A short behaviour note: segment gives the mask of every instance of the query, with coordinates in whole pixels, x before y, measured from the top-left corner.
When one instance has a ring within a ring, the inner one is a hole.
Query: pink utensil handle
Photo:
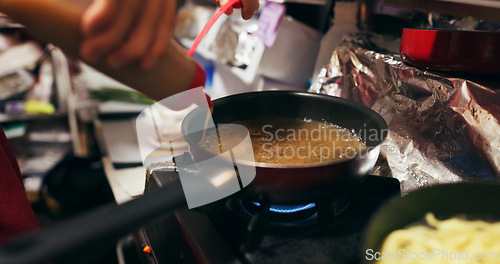
[[[213,25],[223,13],[224,13],[231,7],[238,8],[242,7],[240,1],[242,0],[231,0],[228,2],[219,9],[211,18],[207,23],[202,30],[195,39],[193,44],[189,50],[188,51],[189,56],[193,56],[196,51],[197,48],[201,41],[208,32]]]

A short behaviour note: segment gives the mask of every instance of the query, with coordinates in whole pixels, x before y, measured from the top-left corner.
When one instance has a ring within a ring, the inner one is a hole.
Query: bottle
[[[359,31],[357,24],[358,24],[358,15],[359,3],[351,1],[349,2],[336,2],[334,8],[334,15],[333,24],[325,34],[322,39],[320,45],[320,49],[317,57],[313,74],[313,79],[320,72],[321,68],[328,64],[329,64],[332,54],[335,49],[341,42],[342,38],[345,34],[357,32]]]
[[[81,16],[86,8],[72,0],[0,0],[0,11],[6,14],[17,22],[26,26],[27,30],[40,40],[54,44],[73,57],[79,58],[79,48],[84,36],[80,26]],[[185,49],[172,38],[165,54],[157,63],[154,68],[148,71],[144,71],[137,65],[129,65],[119,69],[112,69],[102,62],[90,63],[84,61],[94,68],[122,83],[143,93],[150,98],[158,101],[175,94],[187,90],[198,72],[192,57],[188,55]]]

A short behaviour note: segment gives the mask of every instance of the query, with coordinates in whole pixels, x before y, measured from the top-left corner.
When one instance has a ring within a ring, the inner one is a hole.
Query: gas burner
[[[349,208],[351,205],[350,197],[345,195],[339,195],[336,197],[325,197],[313,203],[307,203],[295,205],[276,205],[267,203],[264,201],[258,202],[249,200],[235,196],[226,201],[226,207],[228,212],[233,214],[240,219],[246,232],[241,249],[242,252],[252,252],[260,247],[265,236],[270,234],[282,236],[287,236],[291,234],[296,237],[313,233],[325,233],[324,231],[335,233],[335,229],[349,223],[349,220],[358,216],[352,214]],[[214,222],[227,222],[222,219]]]
[[[308,203],[310,204],[300,205],[270,205],[270,211],[273,213],[277,213],[283,215],[293,215],[295,214],[304,212],[310,209],[312,209],[317,205],[314,203]],[[259,207],[261,206],[260,203],[256,202],[251,202],[251,204],[256,206]]]
[[[339,215],[341,215],[348,209],[350,202],[348,198],[342,196],[336,198],[321,200],[315,203],[309,203],[297,205],[269,205],[269,212],[267,212],[267,217],[269,221],[268,225],[272,226],[291,227],[303,227],[318,224],[318,212],[320,211],[321,219],[324,219],[330,223],[334,223]],[[250,219],[255,215],[263,211],[261,203],[237,198],[227,199],[226,208],[237,215],[246,219]],[[267,206],[265,202],[263,206]]]
[[[400,195],[400,184],[396,179],[380,176],[365,176],[358,185],[344,194],[308,203],[288,206],[272,205],[263,201],[249,201],[235,195],[204,210],[184,210],[176,213],[175,219],[167,219],[153,223],[142,230],[144,237],[136,238],[142,248],[147,244],[152,250],[145,256],[154,261],[144,263],[190,263],[195,262],[211,264],[216,263],[326,263],[330,264],[345,263],[356,263],[360,250],[360,238],[368,221],[373,213],[381,204],[394,195]],[[151,183],[161,183],[168,180],[167,176],[159,172],[153,175],[154,179]]]
[[[307,203],[309,204],[297,205],[269,205],[269,225],[293,226],[295,225],[299,226],[310,225],[316,223],[317,214],[316,205],[315,203]],[[239,200],[243,211],[244,211],[247,218],[250,218],[261,210],[262,204],[257,202],[244,200]]]

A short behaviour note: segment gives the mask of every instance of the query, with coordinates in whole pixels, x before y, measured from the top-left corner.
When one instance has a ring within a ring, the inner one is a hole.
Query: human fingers
[[[241,1],[241,5],[240,5],[242,10],[241,14],[243,19],[247,20],[251,18],[255,15],[259,8],[259,1],[257,0],[239,0]],[[215,0],[216,4],[221,7],[222,6],[226,4],[229,0]],[[229,7],[227,11],[224,13],[227,15],[231,15],[233,12],[233,7]]]
[[[94,35],[108,26],[115,18],[118,7],[118,1],[114,0],[94,0],[90,6],[86,9],[82,16],[81,23],[81,27],[84,34],[86,36]]]
[[[141,68],[144,70],[148,70],[152,68],[155,64],[158,59],[163,56],[170,40],[171,35],[174,27],[175,19],[176,1],[168,0],[162,1],[163,7],[163,11],[160,16],[160,20],[153,43],[149,50],[141,61]]]
[[[220,7],[224,6],[228,1],[229,3],[229,0],[214,0],[215,3]],[[226,11],[225,14],[227,15],[231,15],[233,12],[233,7],[229,7]]]
[[[233,7],[229,7],[226,11],[225,14],[228,15],[232,15],[233,11]]]
[[[255,15],[259,8],[259,1],[257,0],[241,0],[242,10],[242,18],[246,20],[250,19],[251,18]]]
[[[152,44],[159,26],[159,21],[161,21],[161,16],[163,9],[163,2],[171,0],[142,0],[144,4],[142,12],[136,22],[128,36],[128,39],[115,51],[110,54],[106,59],[107,63],[113,67],[120,67],[131,62],[140,60],[152,46]],[[161,40],[166,46],[167,41]]]
[[[121,43],[127,39],[127,35],[129,32],[133,22],[136,18],[141,10],[141,0],[105,0],[108,1],[115,1],[121,3],[120,5],[116,4],[116,13],[115,17],[106,28],[95,35],[90,36],[85,39],[81,46],[81,56],[91,62],[93,62],[100,59],[118,47]]]

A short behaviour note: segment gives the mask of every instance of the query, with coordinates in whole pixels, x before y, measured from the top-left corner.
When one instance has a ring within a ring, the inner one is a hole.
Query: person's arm
[[[85,36],[81,28],[82,17],[84,9],[73,4],[69,1],[59,0],[0,0],[0,10],[8,15],[18,22],[26,26],[29,31],[35,35],[38,39],[52,43],[59,47],[69,54],[82,60],[107,75],[143,93],[154,100],[161,100],[167,97],[183,91],[189,88],[194,77],[196,67],[195,62],[187,53],[183,47],[170,38],[168,48],[152,69],[144,71],[138,63],[129,64],[121,68],[116,69],[107,65],[105,60],[93,62],[81,56],[80,51]]]
[[[160,100],[191,88],[202,79],[196,63],[178,43],[170,37],[175,17],[175,0],[94,0],[88,8],[76,5],[73,0],[0,0],[0,10],[26,26],[28,30],[40,39],[52,43],[61,48],[67,53],[87,63],[107,75],[143,93],[154,100]],[[258,0],[241,0],[243,18],[248,19],[257,12],[259,5]],[[219,4],[224,4],[225,0],[214,0]]]

